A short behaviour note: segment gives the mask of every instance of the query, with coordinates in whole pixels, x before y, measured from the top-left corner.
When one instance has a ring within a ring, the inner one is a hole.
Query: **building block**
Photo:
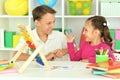
[[[111,36],[114,41],[115,38],[115,30],[114,29],[110,29],[109,31]]]
[[[120,40],[115,40],[115,50],[120,50]]]
[[[13,35],[17,34],[15,33],[17,32],[5,32],[4,38],[5,42],[4,40],[5,44],[5,47],[8,48],[12,48],[13,46]]]
[[[115,32],[115,38],[116,40],[120,40],[120,29],[116,29]]]

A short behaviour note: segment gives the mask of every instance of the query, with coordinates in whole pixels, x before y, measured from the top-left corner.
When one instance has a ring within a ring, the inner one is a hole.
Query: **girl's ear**
[[[95,31],[95,34],[100,35],[100,32],[97,28]]]

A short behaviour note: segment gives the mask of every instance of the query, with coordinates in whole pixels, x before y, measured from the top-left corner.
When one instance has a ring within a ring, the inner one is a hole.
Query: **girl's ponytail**
[[[104,27],[103,34],[103,40],[104,40],[106,44],[108,44],[111,48],[112,50],[112,38],[111,38],[108,26],[107,25]]]

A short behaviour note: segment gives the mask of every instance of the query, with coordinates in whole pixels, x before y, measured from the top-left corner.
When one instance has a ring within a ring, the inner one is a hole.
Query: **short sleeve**
[[[17,46],[16,45],[15,51],[18,51],[25,43],[25,41],[23,37],[22,38],[21,36],[20,41]],[[24,53],[28,53],[28,50],[29,52],[27,45],[23,52]]]

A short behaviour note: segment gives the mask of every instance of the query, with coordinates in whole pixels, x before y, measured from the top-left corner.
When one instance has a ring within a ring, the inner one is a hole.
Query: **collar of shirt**
[[[34,28],[33,33],[37,41],[41,41],[37,33],[36,28],[35,30]],[[54,39],[55,38],[53,32],[49,35],[48,34],[48,38],[46,42],[49,40]]]

